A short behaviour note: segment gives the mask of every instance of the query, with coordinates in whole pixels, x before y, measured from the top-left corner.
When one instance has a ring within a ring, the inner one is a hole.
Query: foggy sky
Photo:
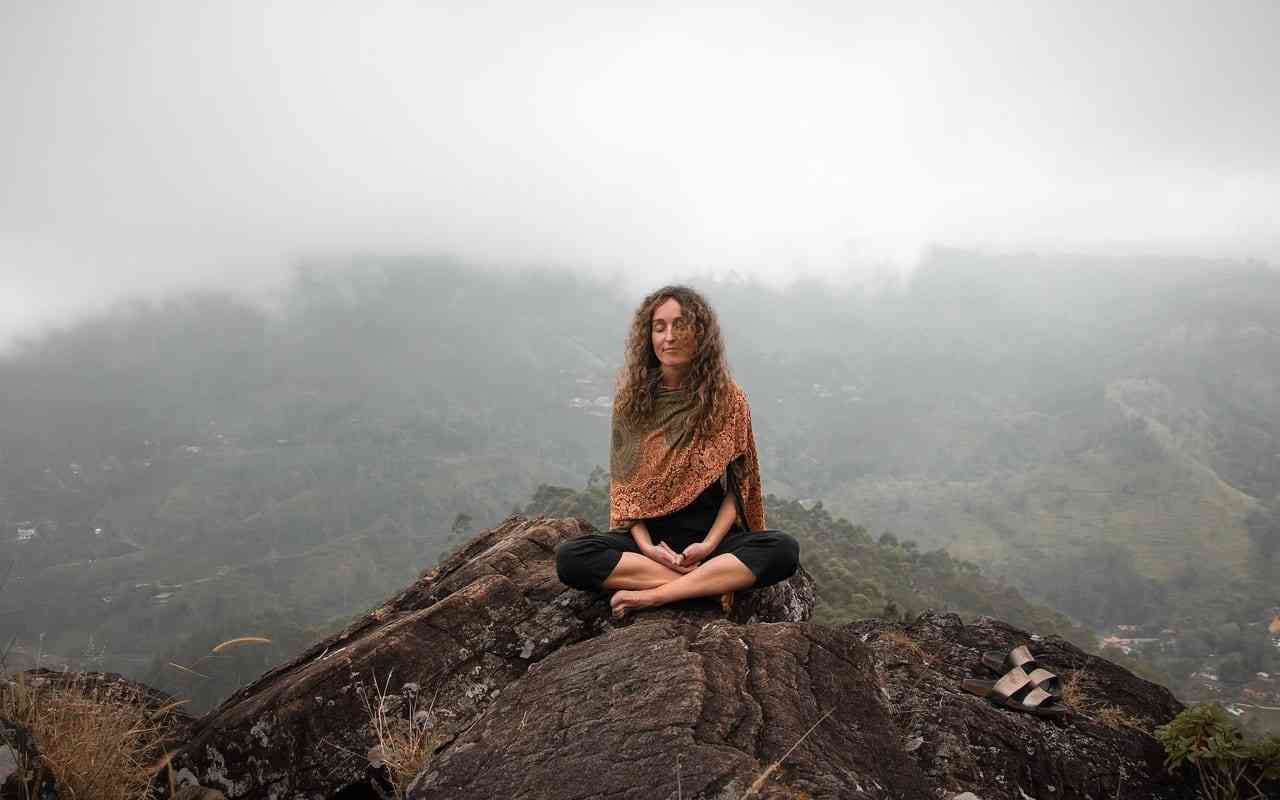
[[[1280,260],[1280,4],[1273,2],[764,3],[695,7],[680,3],[592,8],[557,2],[72,2],[0,1],[0,342],[123,296],[207,285],[270,289],[295,257],[333,252],[442,252],[503,264],[561,264],[625,277],[640,286],[693,271],[736,271],[775,280],[797,273],[835,276],[909,267],[928,244],[1048,251],[1181,253]]]

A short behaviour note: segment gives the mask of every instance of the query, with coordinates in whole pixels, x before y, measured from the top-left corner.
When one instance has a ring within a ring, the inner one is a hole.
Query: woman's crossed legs
[[[630,556],[644,560],[675,576],[651,588],[639,589],[624,589],[614,581],[617,571],[604,581],[603,589],[618,589],[610,601],[615,616],[622,616],[630,610],[652,607],[690,598],[721,595],[752,586],[756,581],[756,577],[738,557],[730,553],[714,556],[687,573],[678,573],[654,562],[642,555],[627,553],[623,557]]]
[[[784,580],[794,573],[798,564],[798,545],[790,535],[776,531],[764,531],[756,533],[736,532],[726,537],[708,559],[689,572],[680,573],[641,554],[633,539],[626,533],[592,534],[562,543],[557,552],[557,569],[561,580],[568,585],[588,591],[615,591],[611,604],[614,614],[620,616],[631,610],[652,607],[695,597],[718,596],[755,585],[764,586]]]

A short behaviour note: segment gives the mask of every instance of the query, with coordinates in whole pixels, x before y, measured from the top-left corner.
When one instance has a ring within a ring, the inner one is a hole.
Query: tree
[[[1220,661],[1218,668],[1218,674],[1220,679],[1225,682],[1237,684],[1245,682],[1250,675],[1246,667],[1244,657],[1239,653],[1232,653]]]

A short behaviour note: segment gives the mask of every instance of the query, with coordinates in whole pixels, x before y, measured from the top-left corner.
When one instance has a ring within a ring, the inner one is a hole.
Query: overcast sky
[[[1168,252],[1280,259],[1280,2],[848,2],[587,8],[561,2],[245,2],[0,0],[0,342],[124,295],[206,285],[269,288],[300,253],[443,251],[500,263],[555,263],[626,275],[640,286],[689,272],[730,270],[777,279],[793,273],[841,275],[885,267],[908,268],[929,243],[1045,251]]]

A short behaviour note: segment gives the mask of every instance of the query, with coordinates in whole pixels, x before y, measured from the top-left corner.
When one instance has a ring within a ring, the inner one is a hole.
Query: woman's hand
[[[678,566],[680,562],[680,556],[663,543],[656,545],[650,545],[642,549],[643,555],[660,564],[672,570],[678,570]]]
[[[677,561],[672,569],[683,574],[693,571],[699,564],[688,559],[682,553],[678,553],[671,548],[665,541],[659,545]]]
[[[652,545],[642,551],[645,556],[672,570],[683,574],[692,571],[698,564],[689,562],[683,556],[672,549],[664,541],[656,545]]]
[[[714,551],[715,547],[706,541],[700,541],[692,544],[685,548],[681,555],[682,556],[681,563],[691,569],[695,568],[710,555]]]

